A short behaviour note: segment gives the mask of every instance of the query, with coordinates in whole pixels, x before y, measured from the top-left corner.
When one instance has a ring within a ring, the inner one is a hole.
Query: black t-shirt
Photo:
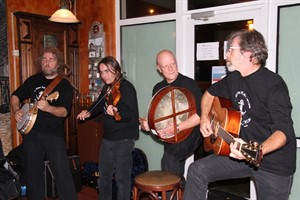
[[[19,98],[21,102],[26,99],[30,98],[30,102],[35,103],[39,98],[42,94],[45,88],[51,83],[53,79],[46,79],[42,72],[32,76],[25,80],[25,82],[16,90],[12,94]],[[44,111],[38,110],[37,118],[31,131],[37,131],[43,134],[50,134],[64,137],[64,123],[65,117],[58,117]],[[50,94],[57,91],[59,94],[57,100],[50,101],[49,104],[56,107],[65,107],[68,112],[70,112],[72,104],[73,94],[73,89],[68,80],[62,79],[60,83],[54,88]]]
[[[274,173],[282,175],[292,175],[295,171],[296,163],[296,141],[293,126],[293,122],[291,118],[292,106],[290,100],[288,89],[284,81],[279,75],[272,72],[266,68],[262,67],[254,73],[243,78],[238,71],[229,73],[225,78],[211,86],[207,91],[212,95],[230,99],[232,104],[235,109],[240,111],[242,115],[241,127],[239,136],[247,142],[251,140],[261,143],[267,139],[271,134],[277,130],[281,131],[287,136],[287,143],[285,146],[278,150],[269,154],[265,155],[259,168]]]
[[[138,139],[139,135],[138,106],[136,91],[134,87],[130,82],[122,78],[119,90],[120,90],[120,99],[116,105],[116,106],[121,117],[121,121],[116,121],[114,117],[106,114],[103,115],[103,124],[104,132],[103,137],[108,140],[113,141],[125,139]],[[99,114],[104,112],[106,107],[106,101],[105,97],[107,89],[108,89],[109,85],[105,85],[102,90],[97,100],[91,105],[89,109],[91,113],[91,118]]]

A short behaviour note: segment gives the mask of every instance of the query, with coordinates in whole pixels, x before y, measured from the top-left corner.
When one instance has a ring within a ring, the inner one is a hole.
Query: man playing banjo
[[[42,71],[30,77],[18,88],[11,94],[11,106],[14,117],[17,123],[23,122],[28,123],[19,127],[32,127],[30,131],[25,130],[20,133],[25,133],[23,139],[25,158],[27,197],[29,199],[44,199],[45,194],[44,181],[44,166],[45,156],[49,159],[50,163],[55,179],[57,192],[60,200],[74,200],[78,199],[73,180],[69,167],[64,137],[64,121],[71,109],[73,93],[73,89],[70,83],[66,79],[62,79],[58,74],[58,69],[63,63],[63,55],[57,48],[49,47],[44,52],[40,60]],[[32,106],[36,108],[37,112],[27,112],[20,108],[20,103],[29,98],[33,102]],[[60,93],[56,101],[48,102],[47,97],[56,92]],[[24,120],[25,117],[29,119]]]
[[[174,173],[182,177],[183,185],[184,187],[184,167],[186,159],[193,154],[193,153],[202,143],[202,137],[199,130],[200,116],[200,100],[202,96],[201,90],[193,79],[187,77],[179,73],[176,59],[173,53],[169,50],[162,50],[157,54],[156,61],[156,66],[157,70],[161,73],[164,78],[164,80],[156,84],[153,89],[153,95],[154,95],[163,88],[168,86],[179,87],[186,89],[190,92],[195,99],[196,105],[196,113],[192,114],[188,119],[178,124],[176,128],[177,132],[180,132],[187,129],[192,128],[192,131],[187,138],[177,143],[164,143],[164,152],[163,156],[161,160],[161,167],[163,171],[169,171]],[[174,126],[172,125],[158,131],[159,138],[169,137],[167,136],[174,135]],[[147,118],[140,118],[141,129],[146,131],[150,131],[148,120]]]

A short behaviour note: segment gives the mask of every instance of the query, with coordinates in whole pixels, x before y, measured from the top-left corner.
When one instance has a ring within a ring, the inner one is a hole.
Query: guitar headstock
[[[259,167],[263,156],[262,155],[262,147],[258,142],[250,141],[251,142],[242,144],[241,151],[241,152],[245,157],[247,162],[248,162],[253,165],[257,167]]]

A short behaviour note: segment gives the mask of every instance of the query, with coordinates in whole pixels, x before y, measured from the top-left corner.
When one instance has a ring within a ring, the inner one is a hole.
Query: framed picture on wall
[[[44,49],[46,49],[48,47],[57,47],[58,45],[58,41],[57,36],[49,34],[45,35],[44,35],[43,39],[44,45]]]

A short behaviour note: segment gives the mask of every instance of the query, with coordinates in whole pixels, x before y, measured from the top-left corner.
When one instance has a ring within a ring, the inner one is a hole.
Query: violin
[[[110,90],[108,95],[106,97],[106,101],[108,105],[113,105],[115,107],[118,103],[121,97],[120,86],[121,83],[120,82],[123,77],[122,75],[121,77],[112,83],[112,86]],[[121,119],[121,117],[118,111],[113,110],[114,114],[114,118],[116,121],[120,121]]]

